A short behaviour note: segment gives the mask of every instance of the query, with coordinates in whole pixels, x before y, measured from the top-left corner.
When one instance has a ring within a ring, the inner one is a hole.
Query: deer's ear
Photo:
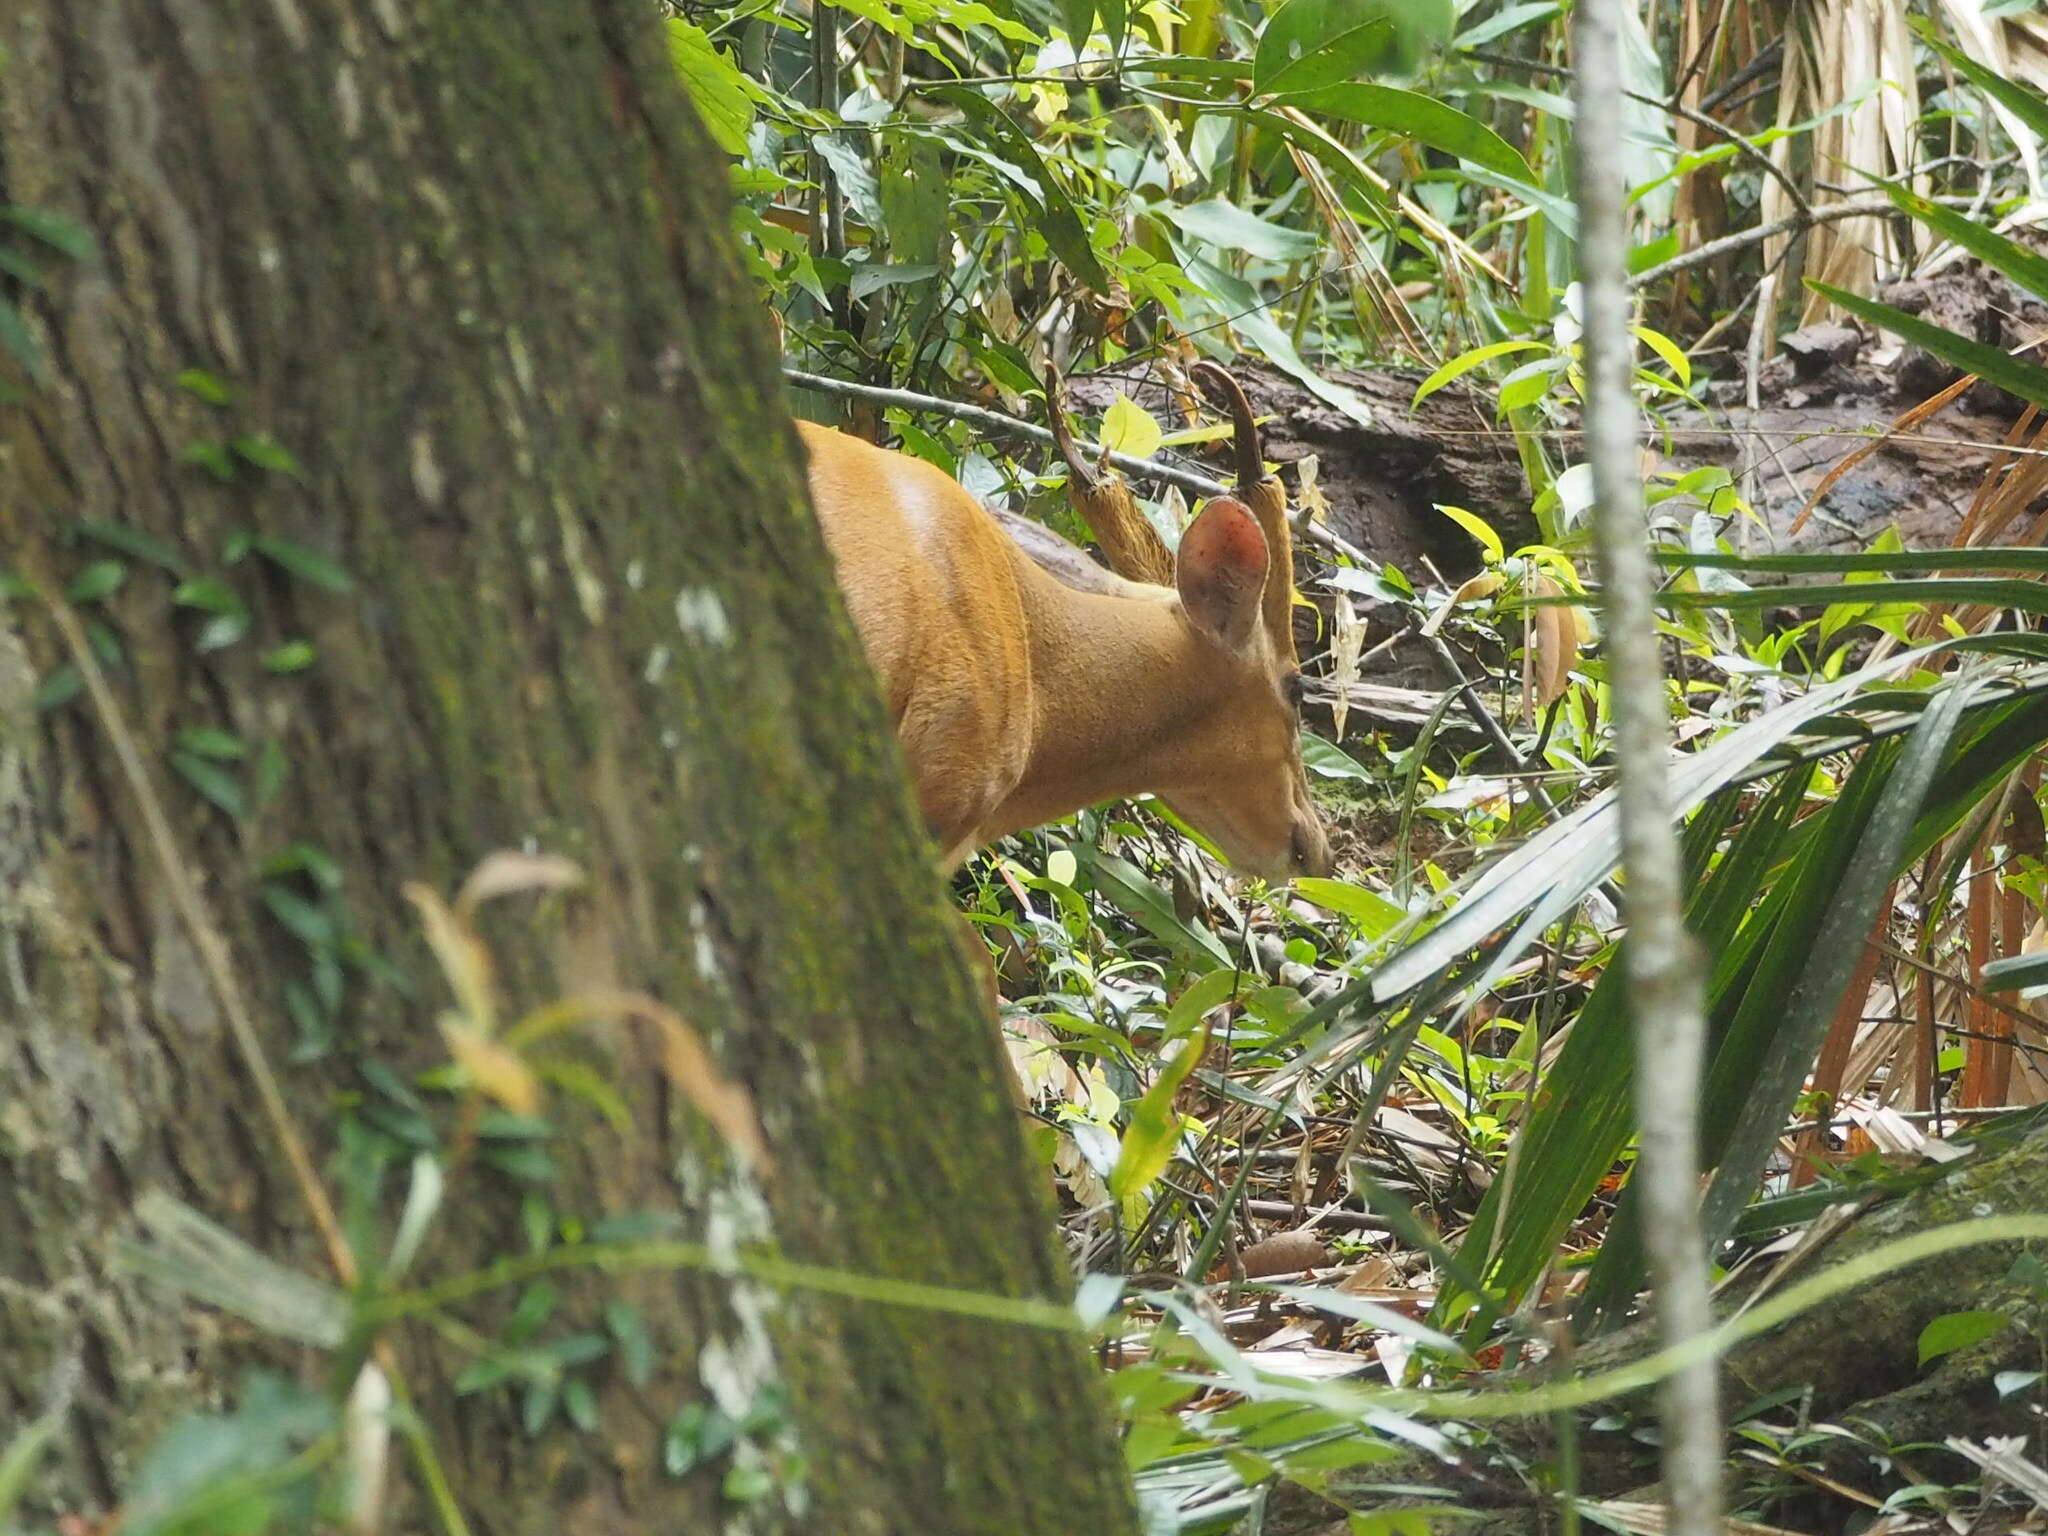
[[[1239,501],[1226,497],[1213,500],[1183,535],[1176,558],[1176,586],[1187,615],[1196,628],[1229,650],[1243,649],[1261,622],[1261,600],[1270,558],[1265,535],[1255,516]]]

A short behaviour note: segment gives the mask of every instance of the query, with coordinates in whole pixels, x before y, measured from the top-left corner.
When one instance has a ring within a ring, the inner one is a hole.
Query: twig
[[[1055,447],[1054,435],[1046,428],[983,407],[904,390],[845,381],[786,367],[782,376],[802,388],[835,397],[855,399],[954,419]],[[1128,474],[1164,483],[1204,496],[1228,495],[1228,487],[1216,479],[1168,465],[1111,451],[1107,461]],[[1083,442],[1078,446],[1090,456],[1101,456],[1100,445]]]
[[[1882,214],[1898,214],[1899,210],[1888,200],[1819,205],[1803,215],[1796,215],[1712,240],[1636,274],[1628,280],[1629,289],[1639,289],[1673,275],[1785,234],[1800,233],[1816,225],[1847,219]],[[1969,199],[1941,197],[1930,200],[1945,206],[1968,206]]]
[[[357,1277],[353,1254],[263,1049],[250,1010],[236,982],[228,945],[208,918],[134,738],[73,609],[60,596],[46,595],[44,600],[105,729],[124,778],[135,797],[166,888],[209,981],[244,1066],[255,1085],[257,1101],[291,1173],[293,1183],[326,1248],[338,1280],[353,1287]]]
[[[1637,1179],[1662,1344],[1681,1349],[1713,1327],[1697,1180],[1697,1116],[1705,1027],[1699,959],[1683,921],[1683,875],[1669,780],[1669,723],[1653,601],[1656,585],[1641,478],[1628,269],[1629,235],[1620,96],[1609,83],[1622,78],[1623,0],[1580,0],[1573,17],[1576,191],[1586,377],[1583,443],[1595,478],[1595,535],[1603,577],[1604,634],[1618,775],[1617,798],[1627,891],[1627,982],[1638,1038],[1634,1079],[1640,1146]],[[1660,1384],[1662,1479],[1671,1536],[1714,1536],[1721,1531],[1721,1441],[1716,1364],[1711,1355],[1685,1366]]]

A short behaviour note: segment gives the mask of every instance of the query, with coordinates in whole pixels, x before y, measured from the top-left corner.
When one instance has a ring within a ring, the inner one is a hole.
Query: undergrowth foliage
[[[650,1380],[657,1344],[624,1300],[572,1316],[550,1274],[729,1268],[765,1284],[1086,1334],[1103,1356],[1153,1530],[1227,1531],[1287,1482],[1357,1505],[1355,1532],[1420,1531],[1454,1506],[1411,1487],[1415,1459],[1459,1455],[1498,1491],[1575,1510],[1574,1462],[1531,1456],[1499,1424],[1582,1408],[1588,1444],[1651,1441],[1636,1390],[1663,1367],[1574,1379],[1569,1346],[1636,1317],[1649,1241],[1630,1191],[1632,1038],[1621,983],[1627,892],[1609,790],[1610,716],[1585,539],[1591,489],[1569,434],[1582,396],[1560,5],[1382,1],[856,0],[831,6],[666,7],[675,69],[731,163],[737,232],[801,370],[914,394],[854,397],[860,425],[1049,521],[1065,472],[945,413],[961,400],[1040,420],[1048,374],[1108,376],[1101,445],[1179,465],[1219,433],[1138,407],[1135,381],[1253,352],[1341,421],[1373,418],[1345,369],[1406,365],[1414,405],[1455,387],[1512,443],[1529,487],[1527,527],[1445,505],[1469,558],[1450,572],[1377,562],[1331,533],[1311,460],[1291,466],[1316,634],[1305,758],[1339,845],[1338,874],[1277,890],[1236,882],[1162,805],[1110,805],[1009,841],[962,871],[955,892],[998,956],[1012,1053],[1077,1279],[1072,1307],[713,1254],[656,1212],[595,1222],[552,1201],[558,1104],[632,1136],[624,1095],[575,1043],[600,1034],[631,1069],[661,1073],[745,1167],[769,1156],[751,1100],[672,1009],[640,994],[504,999],[474,915],[487,900],[566,901],[580,873],[550,852],[491,855],[457,894],[405,890],[437,976],[409,976],[357,938],[333,855],[287,836],[264,850],[258,899],[299,960],[278,993],[297,1067],[347,1049],[347,1019],[367,993],[433,1019],[446,1060],[413,1077],[366,1059],[331,1173],[295,1172],[337,1216],[331,1276],[288,1271],[204,1210],[149,1196],[128,1262],[166,1287],[317,1352],[329,1387],[257,1375],[226,1409],[170,1428],[124,1494],[124,1534],[376,1526],[390,1436],[406,1438],[440,1529],[461,1529],[379,1341],[419,1325],[468,1357],[458,1391],[512,1396],[528,1437],[601,1434],[599,1382]],[[1721,1265],[1754,1263],[1817,1216],[1914,1188],[1972,1141],[2036,1135],[2048,1086],[2035,993],[2048,982],[2048,864],[2037,761],[2048,732],[2047,556],[2037,546],[2048,369],[1854,290],[1813,206],[1867,202],[2048,302],[2048,263],[1997,216],[2020,207],[2048,103],[1968,39],[1919,28],[1907,62],[1943,84],[1896,133],[1883,90],[1820,71],[1810,4],[1709,21],[1702,7],[1647,6],[1631,56],[1645,412],[1696,407],[1750,307],[1797,301],[1782,236],[1813,237],[1814,294],[2028,403],[1953,548],[1909,551],[1895,532],[1852,554],[1767,553],[1743,474],[1659,464],[1646,472],[1659,560],[1693,932],[1710,964],[1703,1201]],[[97,709],[95,682],[162,638],[118,633],[106,605],[130,581],[166,583],[180,643],[289,678],[321,663],[304,636],[260,633],[251,570],[343,597],[354,579],[314,550],[247,529],[199,563],[113,520],[80,520],[70,566],[8,577],[9,603],[60,627],[71,659],[41,679],[41,712]],[[1812,1497],[1842,1443],[1882,1467],[1884,1513],[1959,1515],[1975,1492],[1915,1471],[1935,1449],[1764,1398],[1738,1407],[1748,1512],[1767,1518]],[[715,1477],[735,1510],[804,1475],[785,1401],[661,1404],[663,1474]],[[262,814],[292,769],[278,745],[193,718],[163,763],[173,791],[240,825]],[[93,249],[66,220],[0,201],[0,347],[37,379],[32,293]],[[189,472],[254,490],[298,465],[212,372],[177,376],[215,425],[185,449]],[[487,1174],[518,1188],[524,1252],[470,1275],[420,1272],[434,1222]],[[2002,1301],[1937,1316],[1916,1341],[1922,1366],[2042,1334],[2042,1267],[2022,1253]],[[12,1530],[65,1415],[56,1406],[0,1448],[0,1528]],[[1400,710],[1359,690],[1396,642],[1437,669]],[[1988,1217],[1910,1250],[2048,1238],[2037,1218]],[[1903,1261],[1904,1249],[1773,1301],[1778,1320]],[[1838,188],[1828,151],[1873,140],[1866,191]],[[1531,1395],[1469,1389],[1486,1371],[1553,1371]],[[2003,1367],[1988,1378],[2000,1398],[2038,1397],[2043,1369]],[[1186,506],[1164,490],[1146,508],[1170,537]],[[1410,1491],[1368,1502],[1376,1468]]]

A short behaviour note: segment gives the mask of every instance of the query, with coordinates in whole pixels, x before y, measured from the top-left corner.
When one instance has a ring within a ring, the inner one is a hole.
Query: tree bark
[[[1027,1298],[1068,1295],[1067,1274],[902,785],[894,745],[830,581],[751,292],[730,253],[722,161],[682,103],[651,8],[621,0],[15,0],[0,13],[0,170],[6,202],[67,214],[99,242],[26,304],[48,379],[0,409],[0,507],[8,569],[52,591],[108,558],[125,574],[117,591],[73,590],[172,832],[171,858],[199,887],[292,1112],[332,1177],[425,1131],[446,1154],[457,1118],[445,1093],[412,1110],[405,1081],[447,1059],[432,1024],[447,995],[398,886],[452,887],[491,850],[526,847],[574,859],[588,883],[570,899],[490,909],[503,996],[533,1004],[600,979],[648,991],[689,1019],[752,1098],[773,1164],[756,1175],[618,1034],[587,1044],[634,1116],[627,1136],[560,1093],[550,1102],[552,1178],[463,1168],[418,1267],[445,1278],[620,1212],[671,1211],[714,1246]],[[141,1281],[114,1262],[135,1199],[161,1187],[305,1272],[332,1276],[168,875],[89,693],[58,704],[68,652],[40,603],[21,599],[0,638],[0,1446],[69,1371],[78,1383],[30,1514],[112,1508],[166,1424],[266,1359],[318,1380],[320,1362]],[[455,1394],[466,1357],[423,1329],[389,1336],[473,1531],[1121,1532],[1132,1520],[1102,1394],[1075,1334],[791,1292],[700,1271],[613,1281],[570,1269],[541,1338],[597,1327],[604,1303],[628,1295],[656,1341],[657,1373],[643,1388],[609,1362],[597,1370],[598,1427],[521,1438],[517,1393]],[[690,1402],[741,1416],[779,1388],[790,1404],[766,1496],[735,1504],[716,1461],[678,1477],[663,1470],[662,1427]],[[484,1335],[502,1326],[519,1294],[494,1291],[456,1310]],[[247,608],[247,636],[220,640],[203,603]],[[354,575],[338,592],[306,552]]]

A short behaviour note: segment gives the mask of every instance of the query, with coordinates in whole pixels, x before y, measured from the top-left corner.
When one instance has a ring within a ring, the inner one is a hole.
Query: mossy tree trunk
[[[630,1134],[558,1091],[549,1101],[551,1174],[509,1142],[462,1165],[413,1278],[450,1277],[621,1212],[678,1212],[683,1235],[842,1269],[1043,1299],[1071,1290],[997,1063],[804,497],[759,309],[728,248],[723,165],[680,98],[651,7],[628,0],[13,0],[0,10],[0,176],[6,201],[68,216],[99,245],[22,299],[47,369],[0,410],[0,563],[72,601],[104,659],[116,715],[77,693],[57,615],[34,597],[9,604],[0,648],[0,1444],[64,1382],[70,1407],[32,1514],[110,1508],[165,1425],[263,1360],[319,1381],[323,1362],[138,1280],[114,1261],[135,1200],[161,1188],[309,1274],[332,1272],[231,1032],[204,935],[218,933],[324,1180],[460,1117],[404,1083],[447,1058],[434,1025],[448,995],[399,887],[416,880],[446,892],[493,850],[528,848],[575,861],[582,891],[489,909],[503,995],[533,1004],[601,978],[654,995],[700,1029],[753,1102],[773,1163],[758,1177],[619,1033],[578,1046],[624,1093]],[[1075,1336],[679,1271],[616,1281],[568,1270],[540,1339],[596,1327],[605,1301],[629,1295],[656,1347],[649,1383],[606,1360],[590,1371],[600,1422],[523,1439],[517,1391],[454,1392],[468,1356],[418,1327],[390,1337],[474,1531],[1118,1532],[1132,1519],[1099,1388]],[[781,1390],[791,1404],[774,1486],[744,1505],[720,1489],[730,1455],[676,1477],[663,1469],[663,1426],[690,1402],[739,1416]],[[154,839],[115,747],[125,733],[170,824]],[[488,1334],[518,1298],[495,1291],[458,1310]],[[170,865],[198,888],[204,920],[178,908]],[[432,1526],[414,1501],[396,1527]]]

